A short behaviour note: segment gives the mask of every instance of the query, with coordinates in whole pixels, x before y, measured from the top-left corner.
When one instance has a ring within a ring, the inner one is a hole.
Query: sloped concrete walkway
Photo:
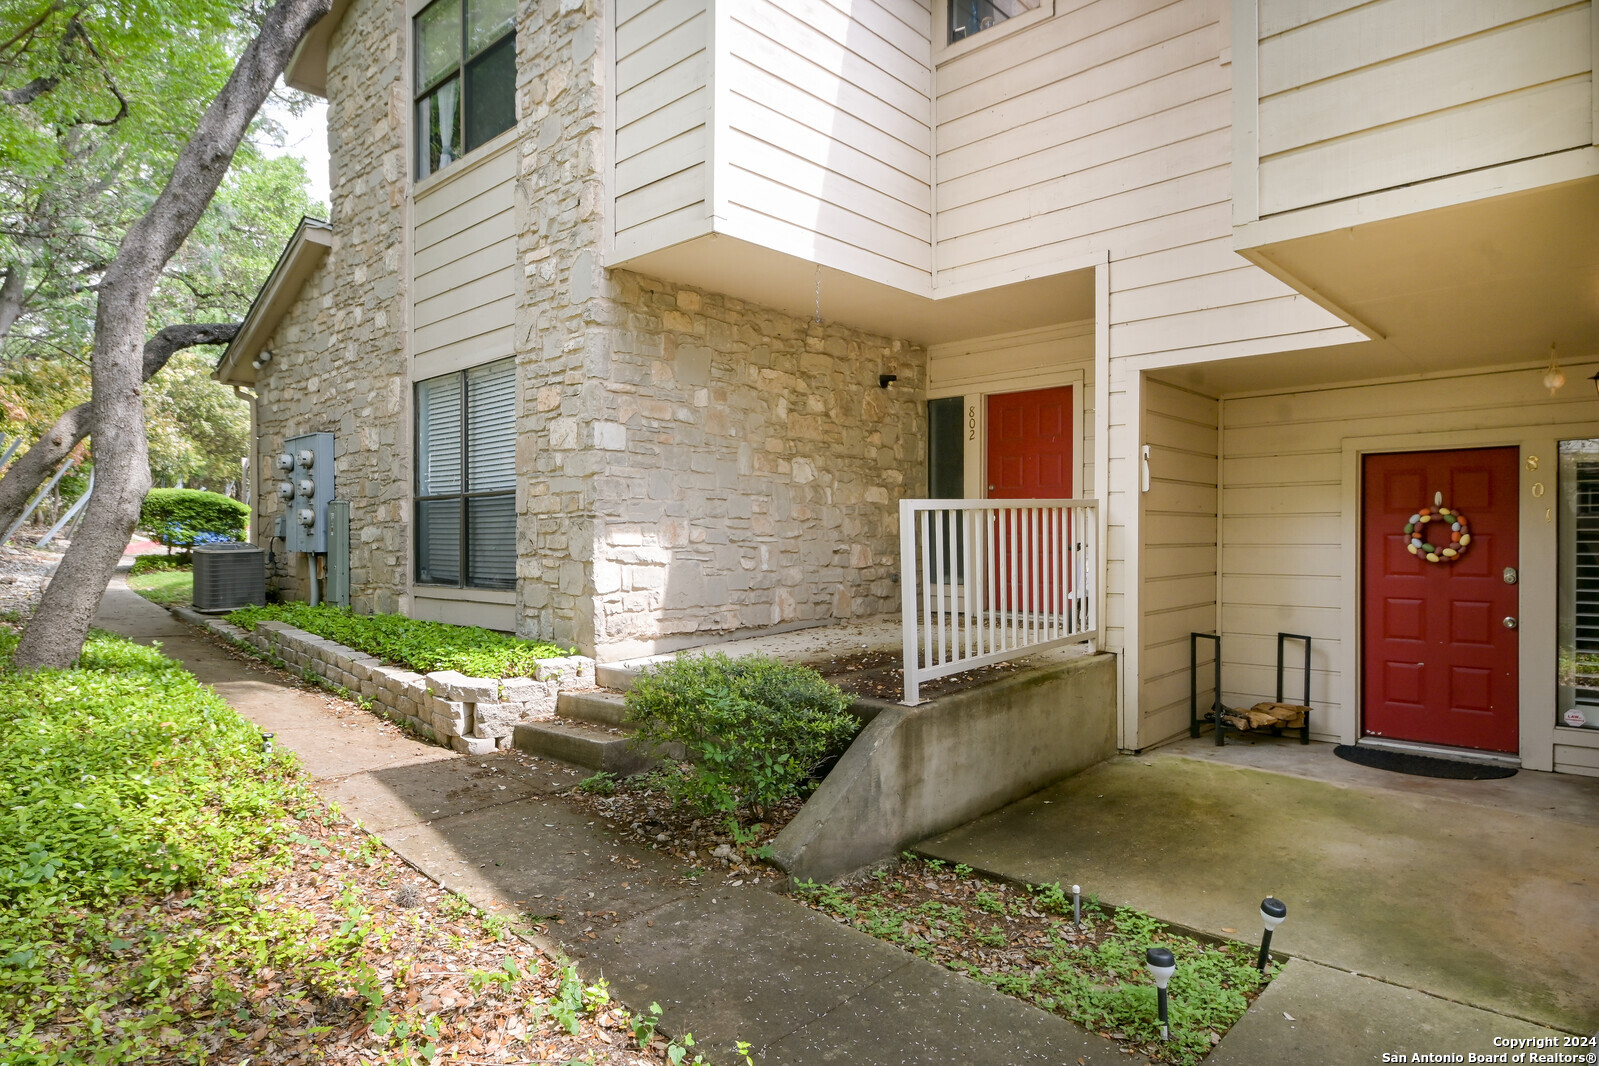
[[[322,793],[418,868],[483,907],[551,916],[554,941],[584,964],[587,977],[603,976],[633,1010],[660,1003],[669,1033],[692,1032],[710,1060],[731,1063],[734,1040],[750,1041],[761,1064],[859,1063],[874,1066],[985,1063],[1105,1066],[1133,1062],[1114,1045],[1062,1020],[839,924],[782,896],[750,885],[698,884],[662,855],[629,845],[553,794],[574,786],[582,773],[548,762],[527,766],[505,753],[472,758],[416,741],[364,712],[343,712],[243,660],[126,588],[119,576],[108,589],[97,625],[144,642],[156,641],[243,714],[300,756]]]
[[[1182,746],[1136,757],[1119,757],[920,846],[929,855],[1020,881],[1078,883],[1108,903],[1127,904],[1209,935],[1260,938],[1259,900],[1272,893],[1288,904],[1289,916],[1272,945],[1298,958],[1256,1007],[1281,1007],[1303,1028],[1345,1049],[1352,1063],[1404,1048],[1422,1052],[1497,1053],[1492,1037],[1594,1034],[1599,1014],[1599,781],[1532,774],[1490,783],[1406,778],[1344,763],[1326,745],[1263,742],[1256,751],[1235,742],[1219,753],[1206,745]],[[1223,1044],[1216,1062],[1248,1062],[1254,1019],[1246,1019]],[[1252,758],[1277,767],[1270,772],[1248,766]]]

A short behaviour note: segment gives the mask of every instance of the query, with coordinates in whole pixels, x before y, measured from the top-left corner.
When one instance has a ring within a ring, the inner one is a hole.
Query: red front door
[[[1068,386],[989,396],[988,401],[988,499],[1033,499],[1070,498],[1072,494],[1072,388]]]
[[[1072,497],[1072,388],[1070,386],[992,395],[988,399],[988,499],[1064,499]],[[1006,609],[1051,614],[1064,610],[1051,568],[1058,565],[1045,545],[1070,543],[1073,535],[1068,522],[1064,529],[1045,531],[1037,514],[1012,511],[996,514],[991,535],[996,546],[999,601]]]
[[[1364,458],[1363,520],[1364,733],[1371,736],[1501,752],[1518,750],[1518,631],[1504,622],[1518,617],[1518,587],[1506,572],[1518,570],[1518,452],[1515,447],[1373,455]],[[1424,547],[1431,546],[1441,561],[1432,562],[1408,550],[1407,521],[1427,508],[1432,519],[1418,528]],[[1464,517],[1465,548],[1451,540],[1453,522],[1438,517],[1440,492],[1443,507]],[[1460,553],[1452,560],[1442,553],[1447,546]]]

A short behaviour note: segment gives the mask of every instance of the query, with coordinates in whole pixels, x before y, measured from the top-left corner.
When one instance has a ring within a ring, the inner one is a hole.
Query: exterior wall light
[[[897,381],[897,374],[880,373],[879,378],[879,386],[883,389],[887,389],[891,383]]]

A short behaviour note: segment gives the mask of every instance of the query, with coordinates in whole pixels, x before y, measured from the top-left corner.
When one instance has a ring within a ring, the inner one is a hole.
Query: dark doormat
[[[1423,777],[1474,780],[1502,779],[1514,776],[1518,771],[1513,768],[1482,763],[1433,757],[1362,746],[1339,745],[1334,748],[1334,755],[1354,763],[1378,769]]]

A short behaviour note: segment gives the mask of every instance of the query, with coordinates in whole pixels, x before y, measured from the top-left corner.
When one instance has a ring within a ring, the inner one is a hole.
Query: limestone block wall
[[[594,481],[595,534],[593,568],[596,653],[605,658],[664,649],[692,634],[871,615],[899,608],[897,500],[925,493],[925,351],[890,339],[795,317],[734,299],[617,271],[609,277],[608,373],[595,398],[592,451],[601,462]],[[880,374],[898,378],[884,389]]]
[[[410,563],[410,465],[406,456],[408,389],[402,334],[404,327],[404,117],[407,112],[403,83],[404,8],[387,0],[355,0],[332,37],[329,61],[328,123],[332,168],[332,247],[267,345],[275,357],[258,374],[256,499],[259,507],[256,537],[264,546],[283,503],[272,492],[271,456],[283,438],[315,431],[335,434],[337,496],[351,501],[352,605],[363,611],[398,612]],[[289,556],[278,542],[271,579],[286,598],[305,599],[309,591],[305,556]]]
[[[388,665],[373,657],[278,621],[261,621],[249,632],[220,619],[197,616],[193,619],[225,639],[250,646],[282,660],[295,669],[307,670],[361,698],[371,700],[386,716],[435,741],[471,755],[510,747],[516,723],[554,718],[560,691],[594,688],[594,660],[574,655],[540,661],[535,677],[502,679],[470,677],[455,671],[436,671],[425,675]]]
[[[538,0],[524,6],[517,34],[519,143],[516,196],[517,252],[522,269],[516,320],[516,343],[520,391],[518,459],[518,634],[591,648],[594,638],[590,565],[594,538],[593,482],[603,459],[594,452],[593,397],[605,377],[605,333],[598,252],[603,237],[602,174],[604,89],[599,46],[602,18],[597,0]]]

